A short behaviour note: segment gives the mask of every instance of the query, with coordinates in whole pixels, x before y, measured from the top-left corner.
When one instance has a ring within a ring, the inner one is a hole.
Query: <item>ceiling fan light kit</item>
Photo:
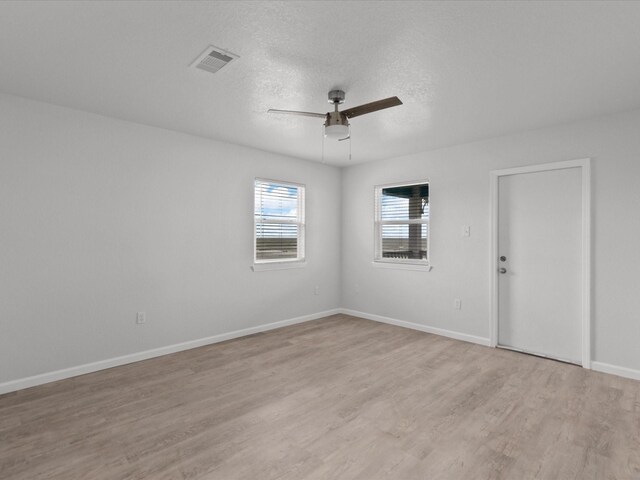
[[[335,125],[328,125],[325,123],[324,135],[329,138],[336,139],[346,138],[349,134],[349,129],[348,125],[343,125],[339,124]]]

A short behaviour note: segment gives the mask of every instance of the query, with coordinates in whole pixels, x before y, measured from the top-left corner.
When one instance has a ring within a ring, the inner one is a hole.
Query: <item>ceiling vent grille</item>
[[[209,46],[191,65],[192,67],[212,73],[215,73],[225,66],[233,60],[238,58],[238,56],[222,49],[213,46]]]

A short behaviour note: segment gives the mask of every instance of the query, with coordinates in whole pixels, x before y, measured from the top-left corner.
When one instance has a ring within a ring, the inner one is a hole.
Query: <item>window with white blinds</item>
[[[254,263],[267,263],[301,261],[305,259],[304,239],[305,227],[304,218],[304,186],[302,185],[262,179],[255,179],[254,235]]]
[[[375,229],[376,233],[375,256],[375,262],[416,264],[428,266],[429,256],[429,182],[421,182],[383,186],[376,186],[375,191]]]

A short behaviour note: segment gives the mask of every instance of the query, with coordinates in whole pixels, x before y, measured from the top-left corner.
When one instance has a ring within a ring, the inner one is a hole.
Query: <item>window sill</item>
[[[292,261],[288,262],[270,262],[253,264],[251,267],[252,271],[256,272],[274,270],[281,270],[298,268],[302,268],[306,266],[306,261]]]
[[[404,270],[411,270],[428,272],[432,270],[432,266],[428,264],[402,263],[398,262],[393,262],[373,261],[372,263],[374,267],[379,268],[395,269]]]

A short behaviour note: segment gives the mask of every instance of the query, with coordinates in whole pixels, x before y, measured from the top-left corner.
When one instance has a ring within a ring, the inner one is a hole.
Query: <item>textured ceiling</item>
[[[322,119],[266,114],[268,108],[325,112],[331,108],[326,99],[328,90],[339,87],[347,92],[343,109],[397,94],[405,105],[352,119],[352,157],[349,161],[349,142],[324,141],[324,156],[328,164],[349,165],[640,107],[640,2],[307,2],[168,2],[46,2],[0,2],[0,91],[124,119],[312,160],[322,160]],[[241,56],[214,76],[188,66],[211,43]]]

